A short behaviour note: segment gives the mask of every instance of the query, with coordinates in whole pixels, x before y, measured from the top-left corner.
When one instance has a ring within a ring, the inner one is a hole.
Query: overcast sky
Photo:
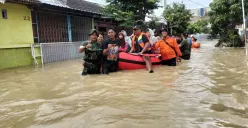
[[[186,6],[189,9],[200,8],[205,7],[209,7],[209,4],[214,0],[167,0],[167,4],[170,4],[174,2],[181,2],[179,3],[183,2]],[[106,4],[105,1],[106,0],[86,0],[88,1],[96,3],[105,4]],[[155,14],[158,16],[160,16],[162,14],[163,10],[162,8],[155,10]],[[161,4],[162,7],[164,4],[163,0],[161,0],[160,4]]]

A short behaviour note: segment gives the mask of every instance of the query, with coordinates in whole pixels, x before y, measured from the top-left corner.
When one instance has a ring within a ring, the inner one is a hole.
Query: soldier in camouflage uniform
[[[101,43],[99,43],[97,42],[98,32],[94,29],[89,33],[90,39],[91,40],[87,42],[83,42],[79,49],[79,51],[80,53],[85,52],[84,61],[84,69],[82,73],[82,75],[93,74],[100,74],[101,64],[102,52],[102,48]]]

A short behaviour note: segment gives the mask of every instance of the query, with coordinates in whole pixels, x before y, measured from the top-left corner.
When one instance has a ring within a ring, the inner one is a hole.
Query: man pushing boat
[[[143,56],[143,54],[151,54],[151,43],[150,43],[148,38],[145,33],[142,32],[141,27],[140,25],[136,25],[133,27],[134,35],[132,38],[132,47],[129,53],[133,53],[134,52],[140,54],[138,55],[142,55],[142,57],[146,64],[147,70],[148,68],[149,73],[153,73],[151,60],[149,56]]]

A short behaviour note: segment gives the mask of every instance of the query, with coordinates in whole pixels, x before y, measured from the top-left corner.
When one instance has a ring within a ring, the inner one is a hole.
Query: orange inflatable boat
[[[131,54],[123,52],[120,52],[119,55],[119,70],[128,70],[145,69],[146,67],[146,65],[143,59],[140,55]],[[162,55],[158,54],[147,54],[144,56],[150,56],[152,63],[153,66],[160,65],[161,65],[161,60],[158,58]]]
[[[192,48],[200,48],[200,43],[198,42],[193,42],[192,44]]]

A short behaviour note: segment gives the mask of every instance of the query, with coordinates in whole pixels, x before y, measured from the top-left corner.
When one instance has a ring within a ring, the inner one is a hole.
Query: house
[[[88,39],[88,32],[93,28],[95,28],[106,34],[107,28],[114,28],[118,30],[122,29],[118,26],[118,22],[108,18],[103,18],[102,7],[101,5],[89,2],[82,0],[0,0],[0,44],[0,70],[2,69],[29,65],[33,64],[33,59],[30,48],[32,44],[46,43],[50,43],[71,42],[76,42],[83,41]],[[35,52],[40,53],[38,46]]]

